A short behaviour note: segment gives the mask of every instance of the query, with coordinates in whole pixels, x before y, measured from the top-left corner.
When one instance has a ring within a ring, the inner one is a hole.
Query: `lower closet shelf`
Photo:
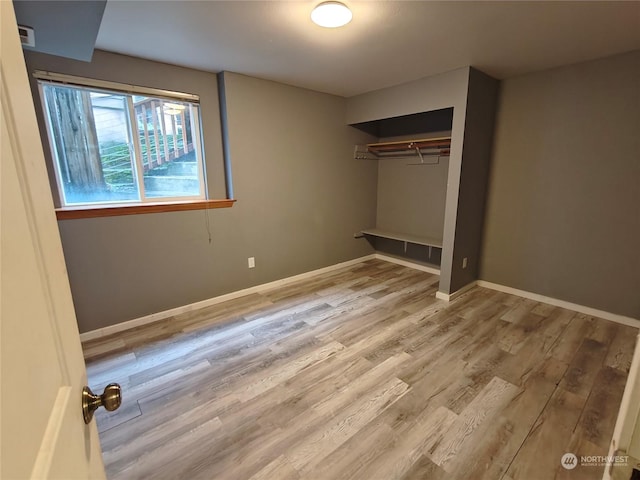
[[[443,243],[441,239],[437,239],[409,234],[387,231],[375,228],[361,230],[362,235],[367,235],[395,240],[414,244],[427,246],[431,247],[442,248]]]

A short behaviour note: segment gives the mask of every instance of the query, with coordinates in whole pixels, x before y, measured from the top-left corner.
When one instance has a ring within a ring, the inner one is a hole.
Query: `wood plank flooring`
[[[98,411],[97,420],[109,479],[394,479],[600,479],[602,468],[582,466],[564,471],[559,460],[566,451],[581,455],[606,455],[632,356],[637,329],[525,299],[477,287],[450,303],[434,299],[439,277],[376,259],[292,284],[187,313],[83,345],[92,390],[101,392],[107,382],[119,382],[123,388],[123,404],[117,412]]]

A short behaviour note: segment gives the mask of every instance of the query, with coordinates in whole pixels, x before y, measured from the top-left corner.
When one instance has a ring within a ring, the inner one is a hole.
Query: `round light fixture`
[[[346,5],[336,1],[329,1],[321,3],[312,11],[311,16],[312,21],[318,25],[323,27],[332,28],[340,27],[349,23],[352,19],[352,13]]]

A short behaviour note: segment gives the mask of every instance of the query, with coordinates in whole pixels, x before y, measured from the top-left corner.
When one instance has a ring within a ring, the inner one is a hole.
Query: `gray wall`
[[[502,81],[486,220],[481,279],[640,319],[640,51],[632,53],[509,79]]]
[[[456,225],[456,232],[453,253],[453,264],[450,291],[454,292],[478,278],[485,211],[486,192],[491,158],[499,82],[491,77],[471,67],[470,72],[464,135],[464,142]],[[463,268],[463,258],[467,258],[467,267]]]
[[[346,102],[342,98],[232,74],[226,74],[233,176],[237,203],[233,208],[61,221],[59,225],[80,329],[84,332],[362,256],[372,251],[366,242],[353,239],[353,234],[375,221],[377,171],[374,163],[356,162],[352,157],[353,144],[370,141],[370,137],[344,124]],[[29,70],[40,69],[200,94],[202,106],[202,120],[209,185],[214,197],[224,197],[224,181],[215,74],[176,67],[97,51],[91,64],[37,54],[27,54]],[[247,269],[248,256],[256,256],[256,269]]]
[[[375,222],[377,172],[375,163],[353,160],[354,144],[372,142],[372,137],[344,124],[346,102],[343,98],[237,74],[225,72],[228,124],[235,194],[239,204],[233,208],[236,220],[238,250],[245,252],[239,259],[246,266],[246,257],[255,255],[257,267],[251,271],[252,283],[258,284],[373,253],[366,241],[353,239],[354,234]]]
[[[440,292],[450,293],[453,264],[453,247],[456,234],[456,222],[464,136],[467,97],[470,67],[466,67],[442,74],[348,98],[346,122],[352,124],[451,107],[454,108],[453,117],[451,149],[447,178],[447,185],[441,266]]]
[[[439,160],[434,157],[425,157],[425,163],[439,163],[432,165],[408,165],[408,163],[419,163],[419,158],[378,160],[378,178],[376,227],[388,231],[405,233],[439,239],[443,238],[445,207],[449,158],[444,156]],[[441,135],[432,133],[412,136],[412,138],[427,138]],[[394,141],[398,137],[382,138],[380,141]],[[449,135],[449,131],[442,134]]]
[[[55,0],[14,0],[13,3],[18,24],[34,28],[35,47],[22,47],[25,49],[54,55],[58,55],[85,61],[91,60],[96,40],[106,5],[106,0],[87,0],[83,1]]]

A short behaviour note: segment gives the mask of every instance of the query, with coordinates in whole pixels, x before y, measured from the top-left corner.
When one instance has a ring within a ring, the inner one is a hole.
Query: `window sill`
[[[56,216],[58,220],[65,220],[114,216],[145,214],[193,210],[200,210],[218,208],[228,208],[232,207],[236,200],[234,199],[224,199],[222,200],[210,200],[183,202],[142,204],[121,206],[108,206],[90,207],[86,206],[78,207],[68,207],[56,209]]]

